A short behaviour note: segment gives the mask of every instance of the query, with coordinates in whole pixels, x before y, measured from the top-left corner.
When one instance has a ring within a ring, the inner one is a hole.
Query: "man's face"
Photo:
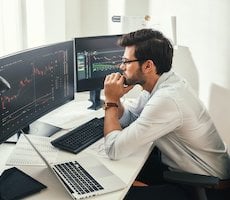
[[[135,47],[133,46],[127,46],[126,48],[125,46],[125,51],[122,59],[123,63],[120,66],[120,68],[123,72],[123,74],[125,78],[126,79],[125,84],[129,85],[133,85],[138,84],[143,85],[145,82],[141,67],[138,62],[136,57],[134,56],[135,52]]]

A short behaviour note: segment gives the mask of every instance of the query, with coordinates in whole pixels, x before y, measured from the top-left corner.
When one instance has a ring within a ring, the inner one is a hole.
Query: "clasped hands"
[[[117,72],[118,73],[113,73],[109,75],[106,76],[104,83],[104,88],[105,100],[109,102],[112,102],[117,103],[123,95],[130,91],[134,86],[135,85],[127,86],[124,84],[125,80],[125,79],[124,75],[121,74]]]

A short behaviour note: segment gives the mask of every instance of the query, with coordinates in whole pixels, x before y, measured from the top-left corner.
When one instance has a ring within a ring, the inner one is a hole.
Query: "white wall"
[[[43,0],[39,0],[35,2],[30,1],[26,1],[26,16],[25,18],[27,26],[25,31],[27,36],[26,41],[27,46],[25,48],[38,46],[41,45],[45,44],[45,21],[44,4]]]
[[[81,3],[81,19],[82,23],[80,28],[81,28],[82,35],[87,36],[101,35],[105,35],[108,34],[108,27],[107,23],[108,19],[108,1],[106,0],[82,0]]]
[[[45,0],[43,1],[44,5],[44,19],[45,31],[45,42],[48,43],[53,43],[61,41],[64,41],[66,36],[66,17],[65,13],[67,12],[65,8],[65,0]]]
[[[26,30],[25,34],[27,35],[26,42],[26,48],[28,48],[48,44],[64,41],[72,38],[79,34],[81,17],[80,16],[81,12],[80,11],[80,0],[35,0],[37,1],[24,0],[25,2],[24,4],[26,12],[24,19],[26,22]]]
[[[21,4],[20,4],[19,0],[0,0],[0,56],[14,52],[22,49],[23,44],[22,40],[20,40],[22,36],[20,12],[20,8]]]
[[[65,37],[66,39],[70,39],[75,37],[80,36],[82,35],[81,31],[81,27],[80,29],[82,23],[81,16],[82,12],[81,5],[81,1],[79,0],[68,0],[66,1],[65,12],[65,32]]]

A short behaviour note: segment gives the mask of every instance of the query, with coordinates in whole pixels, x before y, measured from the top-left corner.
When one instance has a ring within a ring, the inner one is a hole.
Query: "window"
[[[19,50],[23,49],[22,48],[22,36],[21,15],[21,1],[19,0],[0,0],[0,56]]]

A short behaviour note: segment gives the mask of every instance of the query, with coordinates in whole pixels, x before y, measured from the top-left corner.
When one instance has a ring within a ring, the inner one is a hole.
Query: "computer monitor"
[[[21,130],[27,128],[33,122],[47,113],[68,102],[74,99],[74,54],[73,49],[74,45],[73,41],[68,41],[27,50],[0,58],[0,73],[3,79],[10,84],[10,89],[0,93],[0,114],[1,112],[0,121],[0,144]],[[53,134],[46,129],[48,134]],[[51,128],[51,132],[56,129]]]
[[[103,102],[100,98],[100,93],[103,88],[104,79],[106,75],[111,73],[120,71],[118,65],[121,62],[124,51],[124,48],[117,45],[117,41],[121,35],[109,35],[105,36],[100,36],[84,37],[74,38],[75,44],[76,68],[76,92],[90,91],[90,96],[89,100],[92,102],[92,106],[88,108],[97,110],[96,109],[100,108]]]

